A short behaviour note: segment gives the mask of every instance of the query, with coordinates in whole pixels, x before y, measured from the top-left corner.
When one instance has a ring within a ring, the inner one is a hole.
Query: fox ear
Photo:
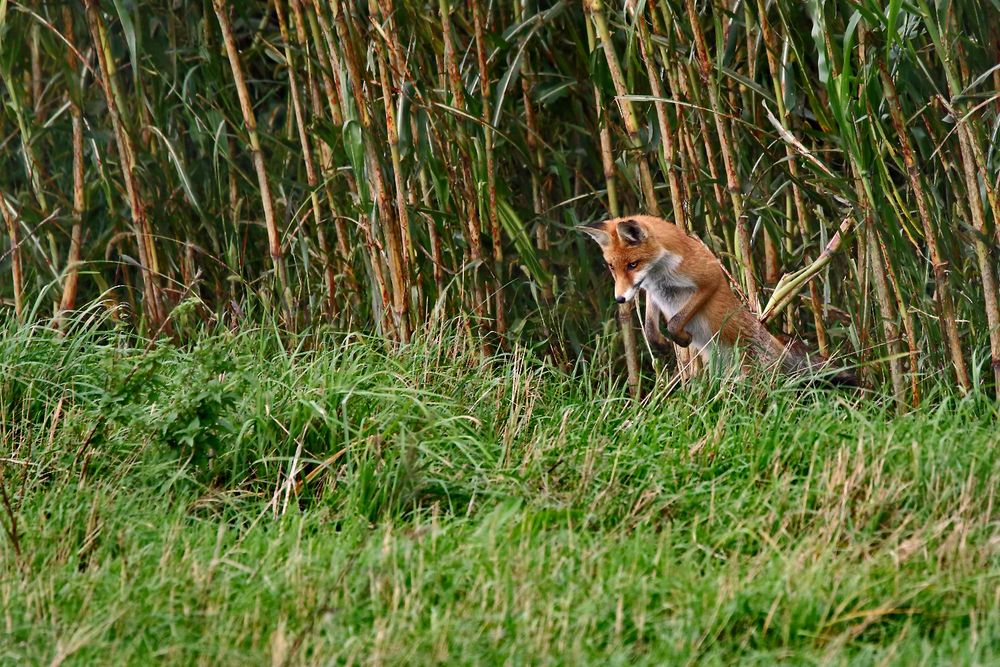
[[[602,248],[607,247],[610,243],[610,236],[605,229],[604,222],[597,222],[578,225],[576,229],[587,234],[597,242]]]
[[[637,220],[627,219],[618,223],[617,228],[618,235],[627,245],[637,245],[643,242],[647,237],[647,232]]]

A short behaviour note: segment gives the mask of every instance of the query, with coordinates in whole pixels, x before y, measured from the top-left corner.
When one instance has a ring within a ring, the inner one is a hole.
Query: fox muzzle
[[[616,294],[616,301],[618,304],[622,304],[632,300],[638,292],[642,285],[646,276],[644,271],[638,278],[638,280],[621,294]]]

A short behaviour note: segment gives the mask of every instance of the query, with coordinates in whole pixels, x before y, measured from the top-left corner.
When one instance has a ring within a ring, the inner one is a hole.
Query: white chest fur
[[[643,287],[654,300],[668,318],[676,314],[688,300],[696,288],[695,283],[688,277],[678,271],[682,258],[678,255],[665,251],[651,265],[643,281]]]
[[[689,300],[697,288],[696,284],[686,275],[678,270],[683,259],[678,255],[665,251],[651,265],[643,281],[642,286],[657,305],[669,321]],[[702,317],[695,315],[684,328],[692,337],[693,347],[700,352],[711,342],[712,333]]]

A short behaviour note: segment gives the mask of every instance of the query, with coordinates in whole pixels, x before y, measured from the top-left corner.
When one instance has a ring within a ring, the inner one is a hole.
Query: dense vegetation
[[[1000,377],[1000,311],[997,304],[999,72],[996,0],[788,2],[683,0],[462,2],[172,0],[169,10],[145,0],[9,1],[0,3],[0,195],[8,236],[0,297],[24,319],[52,318],[99,297],[131,306],[145,332],[184,338],[170,312],[185,300],[197,302],[200,320],[241,321],[249,298],[262,298],[290,330],[321,321],[403,342],[433,318],[461,316],[492,348],[543,341],[556,362],[571,362],[594,333],[593,315],[610,309],[606,279],[572,225],[612,213],[658,212],[702,237],[723,258],[751,306],[765,318],[828,351],[854,355],[871,385],[889,377],[898,399],[918,403],[922,382],[941,378],[966,390]]]
[[[926,408],[898,418],[891,402],[836,395],[768,380],[701,380],[670,396],[657,392],[641,402],[629,399],[605,338],[595,361],[563,374],[521,347],[482,366],[476,337],[449,327],[418,338],[401,354],[377,337],[298,338],[292,347],[272,329],[207,334],[189,348],[136,346],[127,333],[97,328],[60,337],[47,328],[8,324],[0,332],[0,438],[15,447],[4,463],[0,579],[0,664],[502,664],[774,664],[994,664],[1000,655],[1000,548],[997,513],[1000,461],[995,455],[997,403],[981,394],[962,398],[941,383],[931,387]]]
[[[1000,658],[1000,459],[995,454],[1000,382],[1000,155],[1000,4],[995,0],[627,0],[366,0],[0,0],[0,420],[0,664],[679,663],[993,664]],[[650,364],[630,304],[616,311],[595,248],[572,227],[607,215],[658,213],[700,237],[720,256],[740,294],[764,322],[859,367],[866,390],[837,392],[751,369],[746,378],[720,367],[680,384],[682,363]]]

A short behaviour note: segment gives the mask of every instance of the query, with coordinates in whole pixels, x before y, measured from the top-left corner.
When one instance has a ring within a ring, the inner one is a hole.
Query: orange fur
[[[787,372],[818,369],[824,364],[812,361],[803,344],[786,345],[775,338],[734,293],[718,259],[701,241],[686,234],[674,224],[652,216],[629,216],[586,225],[581,228],[600,244],[606,263],[614,278],[616,301],[630,301],[641,288],[647,293],[644,329],[649,342],[661,352],[669,348],[666,338],[681,346],[693,344],[698,352],[705,355],[711,344],[728,350],[740,345],[758,362],[779,364]],[[659,329],[661,313],[667,318],[667,338]],[[851,380],[845,375],[839,379],[848,384]]]

